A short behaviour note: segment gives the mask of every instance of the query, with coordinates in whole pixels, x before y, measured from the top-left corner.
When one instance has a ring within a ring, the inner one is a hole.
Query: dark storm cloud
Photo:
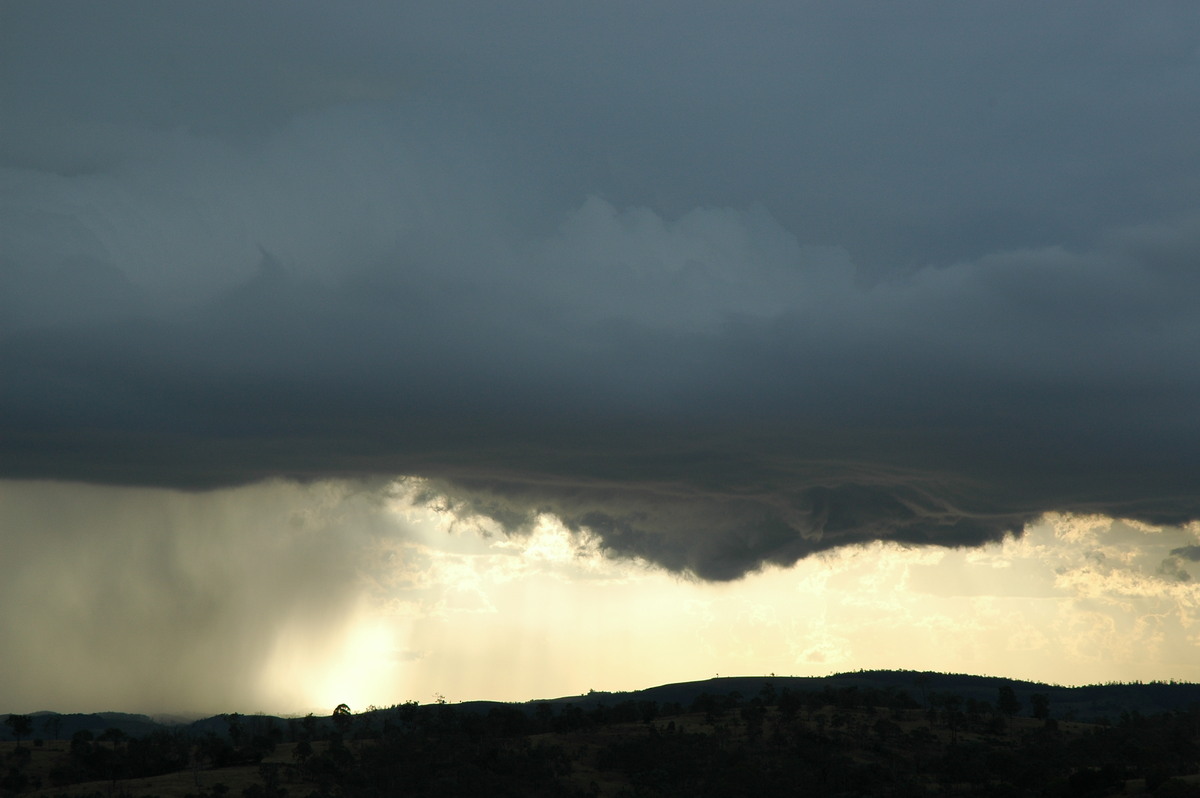
[[[886,538],[910,544],[973,545],[1003,537],[1049,509],[1100,512],[1165,524],[1200,516],[1198,441],[1200,232],[1194,140],[1200,23],[1191,5],[1027,7],[1030,15],[919,3],[901,13],[873,6],[725,9],[723,5],[620,4],[577,10],[359,7],[340,15],[323,6],[79,6],[70,25],[33,3],[8,10],[4,100],[23,120],[3,144],[3,261],[0,267],[0,468],[4,476],[209,489],[279,476],[300,479],[412,474],[429,478],[429,496],[520,529],[543,511],[598,534],[609,551],[718,580],[843,544]]]
[[[1200,562],[1200,546],[1194,545],[1190,545],[1170,550],[1171,557],[1179,557],[1191,561]]]
[[[1181,582],[1190,582],[1192,577],[1189,572],[1183,568],[1176,557],[1172,556],[1164,559],[1160,564],[1157,570],[1157,574],[1170,581]]]

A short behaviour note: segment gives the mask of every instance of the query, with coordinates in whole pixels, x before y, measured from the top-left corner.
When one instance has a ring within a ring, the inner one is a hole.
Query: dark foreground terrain
[[[1087,688],[1062,688],[989,678],[876,671],[816,679],[772,678],[719,679],[621,694],[605,693],[517,705],[492,703],[405,705],[354,713],[342,705],[329,717],[286,718],[228,715],[171,727],[132,715],[71,716],[42,713],[2,726],[10,740],[20,730],[22,740],[0,743],[0,796],[118,796],[290,798],[313,796],[895,796],[958,795],[1003,796],[1200,796],[1200,687],[1188,684],[1112,685]]]

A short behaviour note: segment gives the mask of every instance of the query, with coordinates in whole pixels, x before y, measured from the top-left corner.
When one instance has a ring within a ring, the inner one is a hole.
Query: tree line
[[[631,698],[579,703],[497,704],[486,708],[408,703],[354,714],[344,703],[328,715],[281,720],[234,714],[220,716],[221,727],[198,735],[170,729],[134,737],[115,730],[74,734],[65,759],[49,774],[50,784],[34,784],[27,772],[29,746],[19,740],[0,785],[3,798],[39,788],[108,781],[107,795],[119,795],[123,780],[190,770],[195,775],[193,798],[228,798],[219,776],[224,768],[257,766],[258,780],[241,791],[243,798],[292,798],[489,795],[589,797],[616,792],[624,798],[671,798],[675,796],[923,796],[935,791],[971,796],[1102,796],[1121,791],[1128,780],[1140,780],[1147,795],[1200,797],[1200,786],[1186,779],[1200,774],[1200,705],[1161,714],[1126,712],[1108,724],[1078,724],[1055,717],[1050,699],[1028,697],[1032,717],[1017,718],[1024,707],[1008,685],[1001,684],[991,700],[917,688],[918,698],[898,687],[831,686],[803,692],[765,682],[755,694],[702,692],[688,703]],[[23,740],[33,731],[19,717],[8,725]]]

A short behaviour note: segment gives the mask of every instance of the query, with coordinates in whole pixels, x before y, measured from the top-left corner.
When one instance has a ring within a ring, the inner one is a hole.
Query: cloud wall
[[[420,475],[461,512],[489,515],[519,533],[544,511],[600,536],[607,551],[718,581],[845,544],[879,540],[966,547],[1004,538],[1047,511],[1095,512],[1174,525],[1200,516],[1196,293],[1200,242],[1193,143],[1198,55],[1186,32],[1200,30],[1194,10],[1167,4],[1148,12],[1112,5],[1086,18],[1039,6],[1020,26],[985,9],[843,12],[804,3],[789,11],[653,3],[630,15],[590,6],[551,17],[525,3],[486,12],[366,4],[343,16],[318,5],[272,6],[78,6],[71,26],[33,3],[8,10],[5,103],[21,121],[0,148],[0,476],[207,491],[280,478],[302,481]]]

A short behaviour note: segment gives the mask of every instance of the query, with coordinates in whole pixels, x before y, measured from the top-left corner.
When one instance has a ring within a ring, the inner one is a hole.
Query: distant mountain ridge
[[[1122,711],[1154,714],[1179,710],[1200,702],[1200,684],[1185,682],[1116,683],[1070,687],[1000,677],[897,670],[876,670],[841,673],[822,677],[767,676],[747,677],[716,677],[702,681],[662,685],[632,692],[593,692],[583,696],[548,699],[551,704],[575,703],[586,707],[601,702],[612,703],[631,699],[690,704],[701,694],[726,695],[737,693],[747,699],[754,697],[768,684],[777,694],[785,689],[797,692],[850,689],[904,692],[924,707],[933,696],[948,694],[993,704],[1002,685],[1011,687],[1022,708],[1019,714],[1030,715],[1030,696],[1040,693],[1048,698],[1052,715],[1059,717],[1071,716],[1080,720],[1115,719]]]
[[[1001,686],[1009,686],[1022,706],[1019,714],[1030,715],[1030,697],[1035,694],[1047,696],[1052,717],[1092,721],[1106,719],[1115,721],[1121,713],[1155,714],[1178,711],[1200,703],[1200,684],[1184,682],[1118,683],[1069,687],[998,677],[911,671],[879,670],[842,673],[822,677],[766,676],[716,677],[707,680],[667,684],[628,692],[591,691],[587,694],[518,702],[470,701],[452,704],[458,710],[485,712],[500,705],[535,712],[540,704],[555,707],[574,705],[584,709],[633,701],[689,706],[703,695],[724,696],[738,694],[747,700],[768,691],[776,696],[786,690],[797,693],[863,690],[910,697],[918,706],[926,706],[941,695],[955,695],[980,702],[995,702]],[[117,729],[134,738],[159,730],[174,729],[200,736],[208,733],[227,734],[227,716],[217,715],[190,721],[179,716],[161,715],[154,718],[147,715],[117,712],[85,713],[31,712],[34,728],[33,738],[68,739],[80,731],[98,735],[109,729]],[[290,718],[255,714],[241,716],[243,724],[254,725],[274,722],[285,726]],[[0,723],[0,740],[15,740],[8,726]],[[318,716],[319,723],[328,722],[328,717]],[[394,710],[378,709],[384,715]]]
[[[97,735],[111,728],[119,729],[127,735],[133,737],[139,737],[154,731],[168,727],[146,715],[116,712],[86,713],[60,713],[43,711],[30,714],[33,721],[33,738],[58,739],[69,739],[78,731],[88,731]],[[11,740],[15,739],[7,725],[0,725],[0,740]]]

